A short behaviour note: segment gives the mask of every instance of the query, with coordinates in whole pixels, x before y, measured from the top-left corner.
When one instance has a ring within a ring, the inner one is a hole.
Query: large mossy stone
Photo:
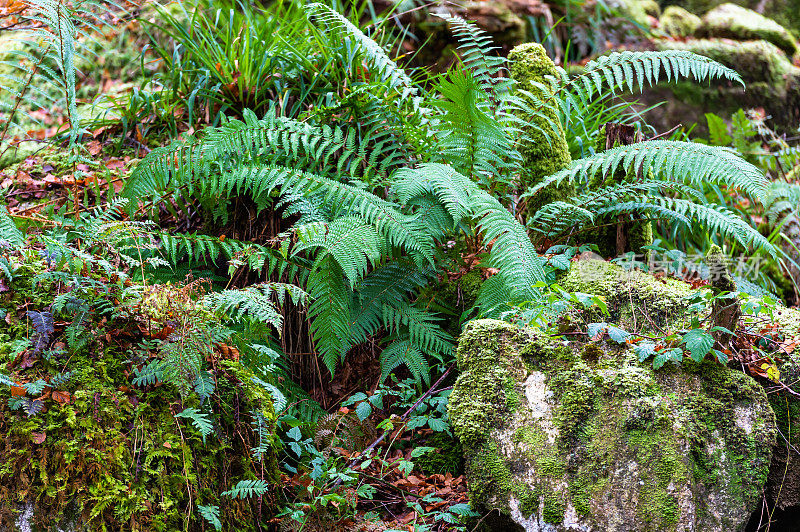
[[[731,3],[760,13],[764,16],[774,20],[781,25],[789,29],[795,36],[800,35],[800,0],[682,0],[678,0],[673,3],[693,13],[701,15],[722,4]]]
[[[668,531],[701,530],[706,532],[742,530],[761,498],[776,435],[775,417],[763,388],[747,375],[710,361],[654,370],[638,363],[630,351],[600,343],[565,342],[531,329],[520,329],[500,321],[484,320],[469,323],[456,350],[460,373],[450,399],[449,415],[455,431],[464,445],[471,505],[484,511],[498,510],[506,523],[493,525],[495,530],[560,531]]]
[[[685,82],[663,86],[663,90],[648,91],[640,103],[649,105],[667,100],[667,105],[648,113],[648,122],[658,129],[668,129],[676,124],[705,123],[704,113],[712,112],[725,116],[741,108],[763,108],[772,118],[773,127],[782,132],[794,131],[800,118],[800,71],[780,48],[765,40],[737,41],[729,39],[692,39],[682,40],[656,40],[653,45],[660,50],[687,50],[710,58],[736,70],[744,80],[745,87],[731,81],[715,80],[708,84]]]
[[[719,38],[727,38],[744,41],[751,40],[764,40],[773,44],[785,52],[790,58],[796,54],[798,50],[797,42],[793,35],[785,28],[776,22],[752,10],[731,3],[727,3],[716,7],[703,16],[701,25],[697,28],[696,35],[700,37]]]
[[[660,17],[659,24],[662,30],[668,35],[675,37],[685,37],[692,36],[700,26],[702,22],[698,16],[678,6],[667,6]]]
[[[524,128],[526,139],[521,143],[520,152],[523,158],[523,171],[520,180],[520,190],[525,190],[539,183],[546,177],[570,166],[572,160],[566,138],[560,123],[556,106],[549,89],[541,87],[550,87],[549,78],[559,78],[559,72],[540,43],[527,43],[516,47],[511,51],[508,57],[511,76],[516,82],[516,89],[526,91],[532,98],[520,93],[523,98],[529,100],[529,104],[540,112],[532,116],[523,115],[519,118],[530,123],[530,127]],[[575,193],[574,184],[565,182],[559,185],[549,185],[528,200],[527,209],[529,216],[534,215],[539,208],[554,201],[568,201]]]

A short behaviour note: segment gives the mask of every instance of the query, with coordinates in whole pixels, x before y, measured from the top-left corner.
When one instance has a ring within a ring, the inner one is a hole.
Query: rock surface
[[[741,531],[759,500],[767,474],[776,433],[775,418],[764,390],[750,377],[717,364],[683,365],[681,369],[653,370],[638,363],[629,351],[597,343],[568,343],[498,321],[484,320],[469,324],[458,345],[459,376],[450,400],[449,412],[455,431],[464,444],[471,503],[485,509],[497,508],[508,522],[492,525],[494,530],[558,531]]]
[[[731,3],[727,3],[714,8],[703,16],[701,24],[697,30],[697,36],[706,37],[729,38],[739,40],[764,40],[773,44],[782,50],[791,58],[798,51],[797,42],[788,30],[776,22],[756,12]]]

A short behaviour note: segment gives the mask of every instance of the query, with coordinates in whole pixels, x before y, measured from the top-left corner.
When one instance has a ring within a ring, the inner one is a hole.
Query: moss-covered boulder
[[[752,10],[731,3],[727,3],[716,7],[702,17],[702,22],[696,32],[698,37],[721,38],[727,38],[745,41],[750,40],[764,40],[773,44],[782,50],[790,57],[794,56],[798,50],[797,42],[793,35],[785,28],[776,22]]]
[[[678,6],[671,5],[665,8],[660,18],[659,23],[661,29],[668,35],[675,37],[686,37],[694,35],[696,31],[700,26],[702,22],[698,16]]]
[[[764,16],[774,20],[791,31],[796,35],[800,35],[800,0],[679,0],[674,3],[693,13],[701,15],[722,4],[731,3],[760,13]]]
[[[533,106],[542,111],[542,116],[531,117],[521,116],[523,120],[532,121],[531,126],[525,129],[527,140],[521,144],[520,151],[523,158],[523,172],[519,189],[524,190],[539,183],[546,177],[569,166],[572,163],[568,145],[560,123],[555,105],[542,105],[542,102],[549,102],[547,89],[542,89],[534,83],[549,86],[548,77],[559,77],[558,71],[541,44],[535,43],[527,43],[514,48],[508,56],[511,76],[517,83],[517,88],[531,93],[538,102],[530,102]],[[564,200],[576,194],[572,183],[563,183],[558,186],[552,185],[545,188],[528,200],[527,213],[532,216],[541,206],[554,201]]]
[[[567,274],[557,281],[568,292],[590,293],[600,296],[605,300],[610,316],[602,317],[597,309],[597,321],[608,321],[633,330],[643,327],[649,328],[652,323],[662,327],[665,323],[677,324],[686,318],[688,301],[693,292],[689,284],[672,278],[658,278],[638,270],[627,270],[616,264],[591,258],[585,258],[574,263]]]
[[[192,287],[166,285],[137,288],[121,271],[83,255],[66,260],[65,252],[30,249],[16,251],[0,246],[0,434],[0,530],[135,530],[162,531],[211,529],[197,508],[216,506],[224,530],[253,530],[257,520],[272,517],[275,496],[235,498],[222,494],[244,480],[260,480],[274,485],[278,478],[272,396],[243,364],[235,347],[214,343],[213,338],[191,336],[181,323],[191,323],[196,331],[214,319],[201,308],[192,312],[197,299]],[[186,389],[172,383],[173,377],[194,385]]]
[[[716,363],[690,364],[655,371],[639,363],[629,350],[600,343],[564,342],[532,329],[519,329],[500,321],[484,320],[470,323],[461,337],[457,352],[460,373],[450,399],[449,415],[455,431],[464,445],[471,504],[484,510],[498,509],[505,522],[491,524],[493,530],[559,531],[656,531],[701,530],[705,532],[743,530],[751,512],[759,504],[776,435],[775,418],[764,390],[749,376]]]
[[[651,114],[648,121],[658,127],[668,128],[677,123],[705,123],[704,114],[710,110],[719,114],[731,113],[741,108],[754,107],[763,108],[773,119],[774,126],[780,131],[794,131],[800,118],[800,71],[780,48],[765,40],[736,41],[729,39],[719,39],[656,40],[653,45],[660,50],[686,50],[708,57],[736,70],[743,78],[747,88],[733,82],[715,81],[710,86],[683,82],[673,85],[661,92],[654,91],[646,95],[644,102],[652,103],[669,99],[684,103],[681,108],[671,104]]]

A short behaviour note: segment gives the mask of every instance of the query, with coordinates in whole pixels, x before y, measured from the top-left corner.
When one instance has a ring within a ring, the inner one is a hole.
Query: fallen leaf
[[[31,432],[31,438],[33,442],[37,444],[41,444],[45,441],[46,437],[46,433],[35,432]]]
[[[52,391],[52,399],[61,404],[69,404],[71,401],[71,397],[70,393],[63,391]]]

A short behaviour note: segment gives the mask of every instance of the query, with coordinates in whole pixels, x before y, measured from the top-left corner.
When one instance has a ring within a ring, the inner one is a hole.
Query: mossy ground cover
[[[278,479],[271,431],[275,419],[270,395],[254,385],[251,373],[234,357],[217,350],[209,361],[215,391],[204,401],[195,393],[181,395],[175,386],[168,384],[133,385],[134,370],[156,354],[160,334],[169,323],[118,305],[125,285],[95,271],[82,271],[82,284],[74,287],[48,276],[59,271],[41,250],[26,249],[20,252],[4,251],[0,256],[12,279],[0,274],[0,319],[6,326],[0,337],[0,372],[16,384],[0,388],[0,429],[5,435],[0,445],[0,527],[12,525],[27,502],[35,506],[32,522],[41,531],[75,521],[93,530],[202,530],[209,526],[197,512],[198,505],[217,505],[225,530],[251,530],[255,519],[271,515],[274,504],[272,497],[236,499],[220,495],[240,480],[259,479],[272,483]],[[191,422],[175,416],[189,407],[208,412],[214,425],[205,438]],[[53,313],[53,329],[46,335],[30,313]],[[257,411],[263,424],[262,441],[252,426]],[[60,308],[56,301],[84,301],[86,306]],[[257,460],[251,450],[260,446],[266,452]]]

